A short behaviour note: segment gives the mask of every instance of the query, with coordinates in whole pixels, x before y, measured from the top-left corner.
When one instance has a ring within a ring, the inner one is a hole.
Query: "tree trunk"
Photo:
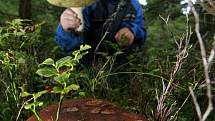
[[[19,0],[19,15],[21,19],[31,19],[31,0]]]

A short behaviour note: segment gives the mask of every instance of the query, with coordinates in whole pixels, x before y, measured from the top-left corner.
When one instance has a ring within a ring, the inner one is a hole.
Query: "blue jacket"
[[[127,27],[131,30],[134,35],[135,39],[133,40],[141,40],[140,44],[144,44],[144,43],[146,39],[146,31],[144,27],[144,16],[141,5],[139,3],[137,0],[131,0],[131,3],[135,9],[136,10],[135,14],[135,19],[132,21],[122,21],[120,26],[121,28],[126,27]],[[82,36],[78,36],[70,32],[65,32],[60,24],[59,24],[57,29],[56,36],[56,41],[59,46],[60,44],[61,49],[64,51],[70,51],[84,43],[85,43],[87,38],[86,38]],[[84,25],[84,30],[82,31],[86,32],[88,31],[90,24],[90,14],[96,6],[96,3],[86,7],[83,9]],[[109,0],[110,2],[115,0]]]

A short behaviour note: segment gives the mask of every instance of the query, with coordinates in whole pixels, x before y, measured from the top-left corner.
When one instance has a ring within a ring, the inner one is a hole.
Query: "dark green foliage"
[[[31,79],[34,80],[34,79],[33,75],[36,68],[37,62],[36,57],[33,55],[36,53],[35,48],[38,47],[40,39],[40,30],[41,25],[38,25],[40,24],[34,26],[34,30],[30,30],[31,25],[25,24],[26,21],[18,19],[16,19],[12,21],[5,24],[5,26],[1,28],[0,37],[0,63],[1,61],[0,68],[0,72],[1,84],[2,86],[0,90],[3,97],[0,99],[3,104],[8,105],[9,105],[8,110],[7,108],[8,115],[2,114],[1,119],[3,121],[8,119],[15,120],[16,116],[17,115],[23,99],[19,96],[20,91],[19,87],[25,87],[30,89],[32,85]],[[26,87],[27,84],[30,87]]]

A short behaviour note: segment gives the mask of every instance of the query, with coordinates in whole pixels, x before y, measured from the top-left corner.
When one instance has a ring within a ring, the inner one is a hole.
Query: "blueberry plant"
[[[17,114],[23,100],[19,95],[20,91],[18,87],[20,87],[26,85],[31,85],[30,79],[34,79],[33,77],[35,69],[36,69],[37,61],[35,55],[36,52],[35,47],[36,49],[39,45],[40,39],[41,24],[38,24],[34,25],[28,20],[14,19],[14,20],[7,22],[4,26],[0,27],[0,77],[1,79],[0,84],[3,85],[0,89],[1,95],[0,101],[3,102],[0,106],[2,110],[0,112],[0,120],[4,121],[5,120],[14,120]],[[6,107],[8,108],[3,108]]]
[[[74,70],[74,68],[79,62],[79,61],[87,52],[86,50],[90,48],[90,46],[86,45],[85,46],[81,45],[79,50],[74,51],[72,54],[74,56],[67,56],[55,61],[51,58],[46,59],[45,61],[40,64],[39,65],[40,68],[35,72],[42,77],[47,78],[49,78],[53,85],[49,85],[51,86],[51,88],[41,91],[37,93],[33,93],[31,94],[23,90],[22,91],[22,96],[25,97],[31,96],[33,98],[33,102],[27,102],[25,105],[25,109],[33,111],[33,112],[39,121],[42,121],[36,112],[36,107],[42,106],[43,104],[43,102],[37,100],[39,97],[48,92],[49,92],[49,94],[55,93],[53,94],[58,94],[60,95],[59,106],[57,111],[56,120],[57,121],[59,120],[59,115],[61,104],[65,95],[69,93],[71,91],[75,91],[79,89],[80,88],[79,85],[74,82],[72,77],[71,74]],[[54,81],[54,85],[53,83]]]

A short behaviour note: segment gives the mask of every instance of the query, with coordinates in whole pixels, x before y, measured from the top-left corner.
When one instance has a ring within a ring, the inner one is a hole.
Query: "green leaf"
[[[56,62],[56,66],[58,69],[63,66],[67,66],[68,64],[72,59],[72,57],[71,56],[67,56],[65,57],[60,59]]]
[[[80,54],[75,55],[75,59],[74,60],[78,61],[79,63],[79,61],[82,57],[88,53],[89,52],[81,52],[83,53],[78,53]]]
[[[39,106],[39,107],[43,106],[43,102],[34,102],[34,103],[36,107]]]
[[[83,45],[85,46],[81,45],[79,50],[77,50],[72,53],[75,57],[75,59],[77,55],[78,57],[82,51],[86,50],[91,48],[91,46],[87,45]],[[82,56],[86,54],[88,53],[83,54]]]
[[[115,56],[123,54],[125,52],[120,51],[116,51],[118,52],[114,53]]]
[[[66,92],[67,93],[72,90],[77,90],[81,87],[80,86],[76,84],[72,84],[68,86],[68,88],[67,86],[65,90]]]
[[[76,65],[76,61],[72,60],[69,60],[66,64],[65,62],[63,66],[66,66],[71,68]]]
[[[21,64],[25,64],[26,62],[27,61],[23,58],[21,56],[18,60],[18,63]]]
[[[65,72],[53,78],[58,82],[61,83],[61,84],[67,82],[70,76],[70,73],[67,73]]]
[[[70,92],[68,91],[74,90],[74,91],[79,89],[80,87],[80,86],[76,84],[72,84],[70,85],[63,90],[63,92],[66,94]]]
[[[152,70],[148,73],[153,74],[156,72],[159,72],[161,70],[159,69],[154,69]]]
[[[78,93],[80,97],[85,97],[86,96],[85,92],[80,92]]]
[[[20,93],[22,94],[19,96],[23,97],[27,97],[31,95],[33,95],[25,91]]]
[[[27,104],[23,107],[27,110],[31,109],[34,104],[35,103],[29,103],[31,104]]]
[[[80,47],[80,51],[86,50],[91,48],[91,46],[87,45],[81,45]]]
[[[41,76],[44,77],[49,77],[53,76],[57,74],[57,70],[53,68],[51,68],[45,67],[47,68],[38,69],[36,73]]]
[[[60,93],[64,90],[60,87],[56,86],[54,87],[53,88],[53,92],[56,93]]]
[[[41,91],[33,95],[34,98],[36,99],[49,91],[45,90],[42,90],[44,91]]]
[[[42,63],[38,66],[43,65],[54,65],[54,60],[51,58],[46,59],[43,63]]]
[[[38,105],[39,107],[43,106],[43,102],[34,102],[32,103],[26,104],[24,107],[26,110],[33,109],[33,106],[37,107]]]
[[[43,106],[43,102],[39,102],[39,105],[40,107]]]

